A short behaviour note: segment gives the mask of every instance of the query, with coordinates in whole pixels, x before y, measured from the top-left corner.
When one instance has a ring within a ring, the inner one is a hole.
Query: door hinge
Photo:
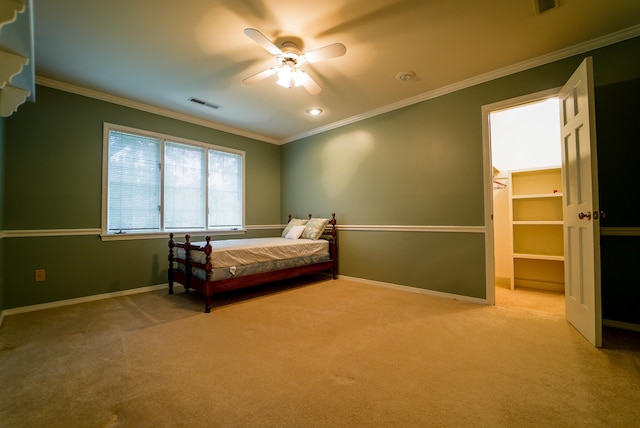
[[[601,210],[602,211],[595,211],[593,212],[593,216],[594,220],[603,219],[607,218],[606,217],[606,213],[605,212]]]

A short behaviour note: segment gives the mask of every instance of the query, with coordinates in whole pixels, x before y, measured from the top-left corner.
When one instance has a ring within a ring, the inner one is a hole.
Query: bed
[[[169,238],[169,257],[168,282],[169,294],[173,294],[174,283],[182,284],[187,294],[191,288],[203,294],[205,301],[205,312],[209,313],[211,309],[212,297],[219,293],[314,273],[326,272],[331,274],[333,279],[337,279],[337,239],[335,212],[330,218],[314,218],[310,213],[307,219],[297,219],[290,215],[287,225],[280,237],[221,240],[211,240],[210,236],[205,236],[205,241],[191,243],[191,236],[186,234],[184,242],[175,241],[173,232]]]

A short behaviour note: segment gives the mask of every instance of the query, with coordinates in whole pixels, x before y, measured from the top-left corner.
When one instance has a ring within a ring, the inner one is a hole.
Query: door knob
[[[588,220],[592,219],[591,218],[591,212],[585,212],[587,213],[580,212],[578,215],[579,219],[583,219],[586,218]]]

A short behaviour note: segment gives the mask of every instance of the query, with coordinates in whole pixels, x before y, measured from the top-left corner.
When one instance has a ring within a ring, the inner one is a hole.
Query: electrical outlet
[[[39,270],[35,270],[35,280],[36,282],[40,282],[45,281],[45,269],[37,269]]]

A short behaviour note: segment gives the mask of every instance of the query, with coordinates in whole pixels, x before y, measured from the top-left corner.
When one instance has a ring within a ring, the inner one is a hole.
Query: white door
[[[595,120],[592,57],[584,60],[559,93],[560,103],[562,134],[562,152],[564,191],[563,208],[564,226],[566,319],[596,347],[602,346],[602,324],[600,282],[600,255],[599,240],[600,236],[597,179],[597,170]]]

